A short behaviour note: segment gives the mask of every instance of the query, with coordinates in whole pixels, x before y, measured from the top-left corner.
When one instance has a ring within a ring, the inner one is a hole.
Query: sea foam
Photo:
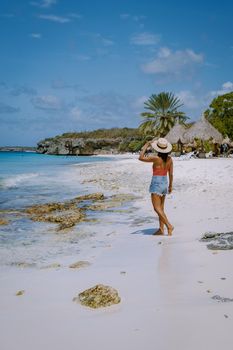
[[[39,176],[39,173],[26,173],[24,174],[20,174],[12,176],[9,177],[1,180],[1,187],[6,188],[13,188],[18,187],[21,183],[25,183],[27,181],[31,179]]]

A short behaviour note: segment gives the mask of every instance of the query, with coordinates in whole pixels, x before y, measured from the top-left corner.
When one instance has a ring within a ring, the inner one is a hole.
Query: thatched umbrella
[[[227,136],[222,140],[222,144],[225,144],[230,145],[231,142],[228,136]]]
[[[179,149],[182,153],[182,148],[185,141],[183,137],[184,132],[185,134],[186,129],[184,125],[185,124],[181,124],[177,121],[173,128],[171,129],[165,137],[171,144],[177,144],[178,146],[178,151]]]
[[[175,144],[179,142],[184,143],[183,134],[185,133],[186,129],[184,125],[177,122],[176,123],[174,126],[168,133],[165,137],[171,144]]]
[[[199,139],[202,141],[202,145],[203,145],[203,141],[207,141],[211,139],[214,139],[216,143],[221,144],[223,138],[222,134],[209,123],[206,119],[204,115],[202,115],[201,119],[195,123],[185,132],[183,136],[185,141],[185,143],[193,142],[195,138]]]

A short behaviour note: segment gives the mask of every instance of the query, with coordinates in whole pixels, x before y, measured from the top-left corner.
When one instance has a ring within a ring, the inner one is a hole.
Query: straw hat
[[[162,153],[167,153],[171,152],[172,148],[172,145],[164,138],[159,138],[159,139],[152,142],[151,145],[157,152]]]

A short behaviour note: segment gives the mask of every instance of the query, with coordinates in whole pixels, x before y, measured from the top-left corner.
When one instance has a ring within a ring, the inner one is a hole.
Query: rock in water
[[[121,299],[118,294],[117,290],[109,286],[101,285],[103,284],[99,284],[95,286],[82,292],[76,297],[72,301],[79,302],[83,305],[93,308],[97,308],[110,306],[111,305],[120,303]]]

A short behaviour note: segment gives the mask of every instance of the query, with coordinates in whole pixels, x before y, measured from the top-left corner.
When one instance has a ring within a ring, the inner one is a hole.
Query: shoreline
[[[98,191],[102,189],[106,194],[135,193],[136,197],[129,212],[122,216],[122,222],[114,222],[112,214],[99,225],[100,246],[90,248],[76,260],[90,260],[91,266],[74,271],[68,268],[69,258],[63,260],[61,268],[49,269],[11,268],[1,272],[0,309],[1,338],[6,350],[23,349],[55,348],[61,350],[67,347],[72,350],[78,347],[93,350],[97,348],[119,350],[119,348],[137,350],[144,348],[148,350],[166,350],[172,348],[194,350],[219,349],[224,344],[224,350],[231,350],[233,338],[231,331],[233,323],[233,303],[220,303],[210,298],[215,295],[232,298],[233,283],[231,267],[233,259],[232,251],[212,251],[207,249],[205,243],[198,241],[206,231],[224,232],[231,231],[233,225],[231,197],[233,163],[231,159],[223,159],[219,168],[219,160],[199,159],[175,162],[174,185],[174,192],[167,197],[166,208],[168,216],[175,225],[174,235],[170,237],[164,236],[155,237],[150,234],[159,224],[151,208],[148,190],[151,173],[151,164],[141,163],[134,159],[121,159],[113,162],[91,163],[86,167],[81,165],[80,172],[84,187]],[[107,284],[117,289],[122,300],[120,304],[104,309],[92,310],[71,302],[74,295],[98,283]],[[25,290],[25,295],[16,298],[15,293],[20,289]],[[8,338],[9,331],[13,332],[14,337]]]

